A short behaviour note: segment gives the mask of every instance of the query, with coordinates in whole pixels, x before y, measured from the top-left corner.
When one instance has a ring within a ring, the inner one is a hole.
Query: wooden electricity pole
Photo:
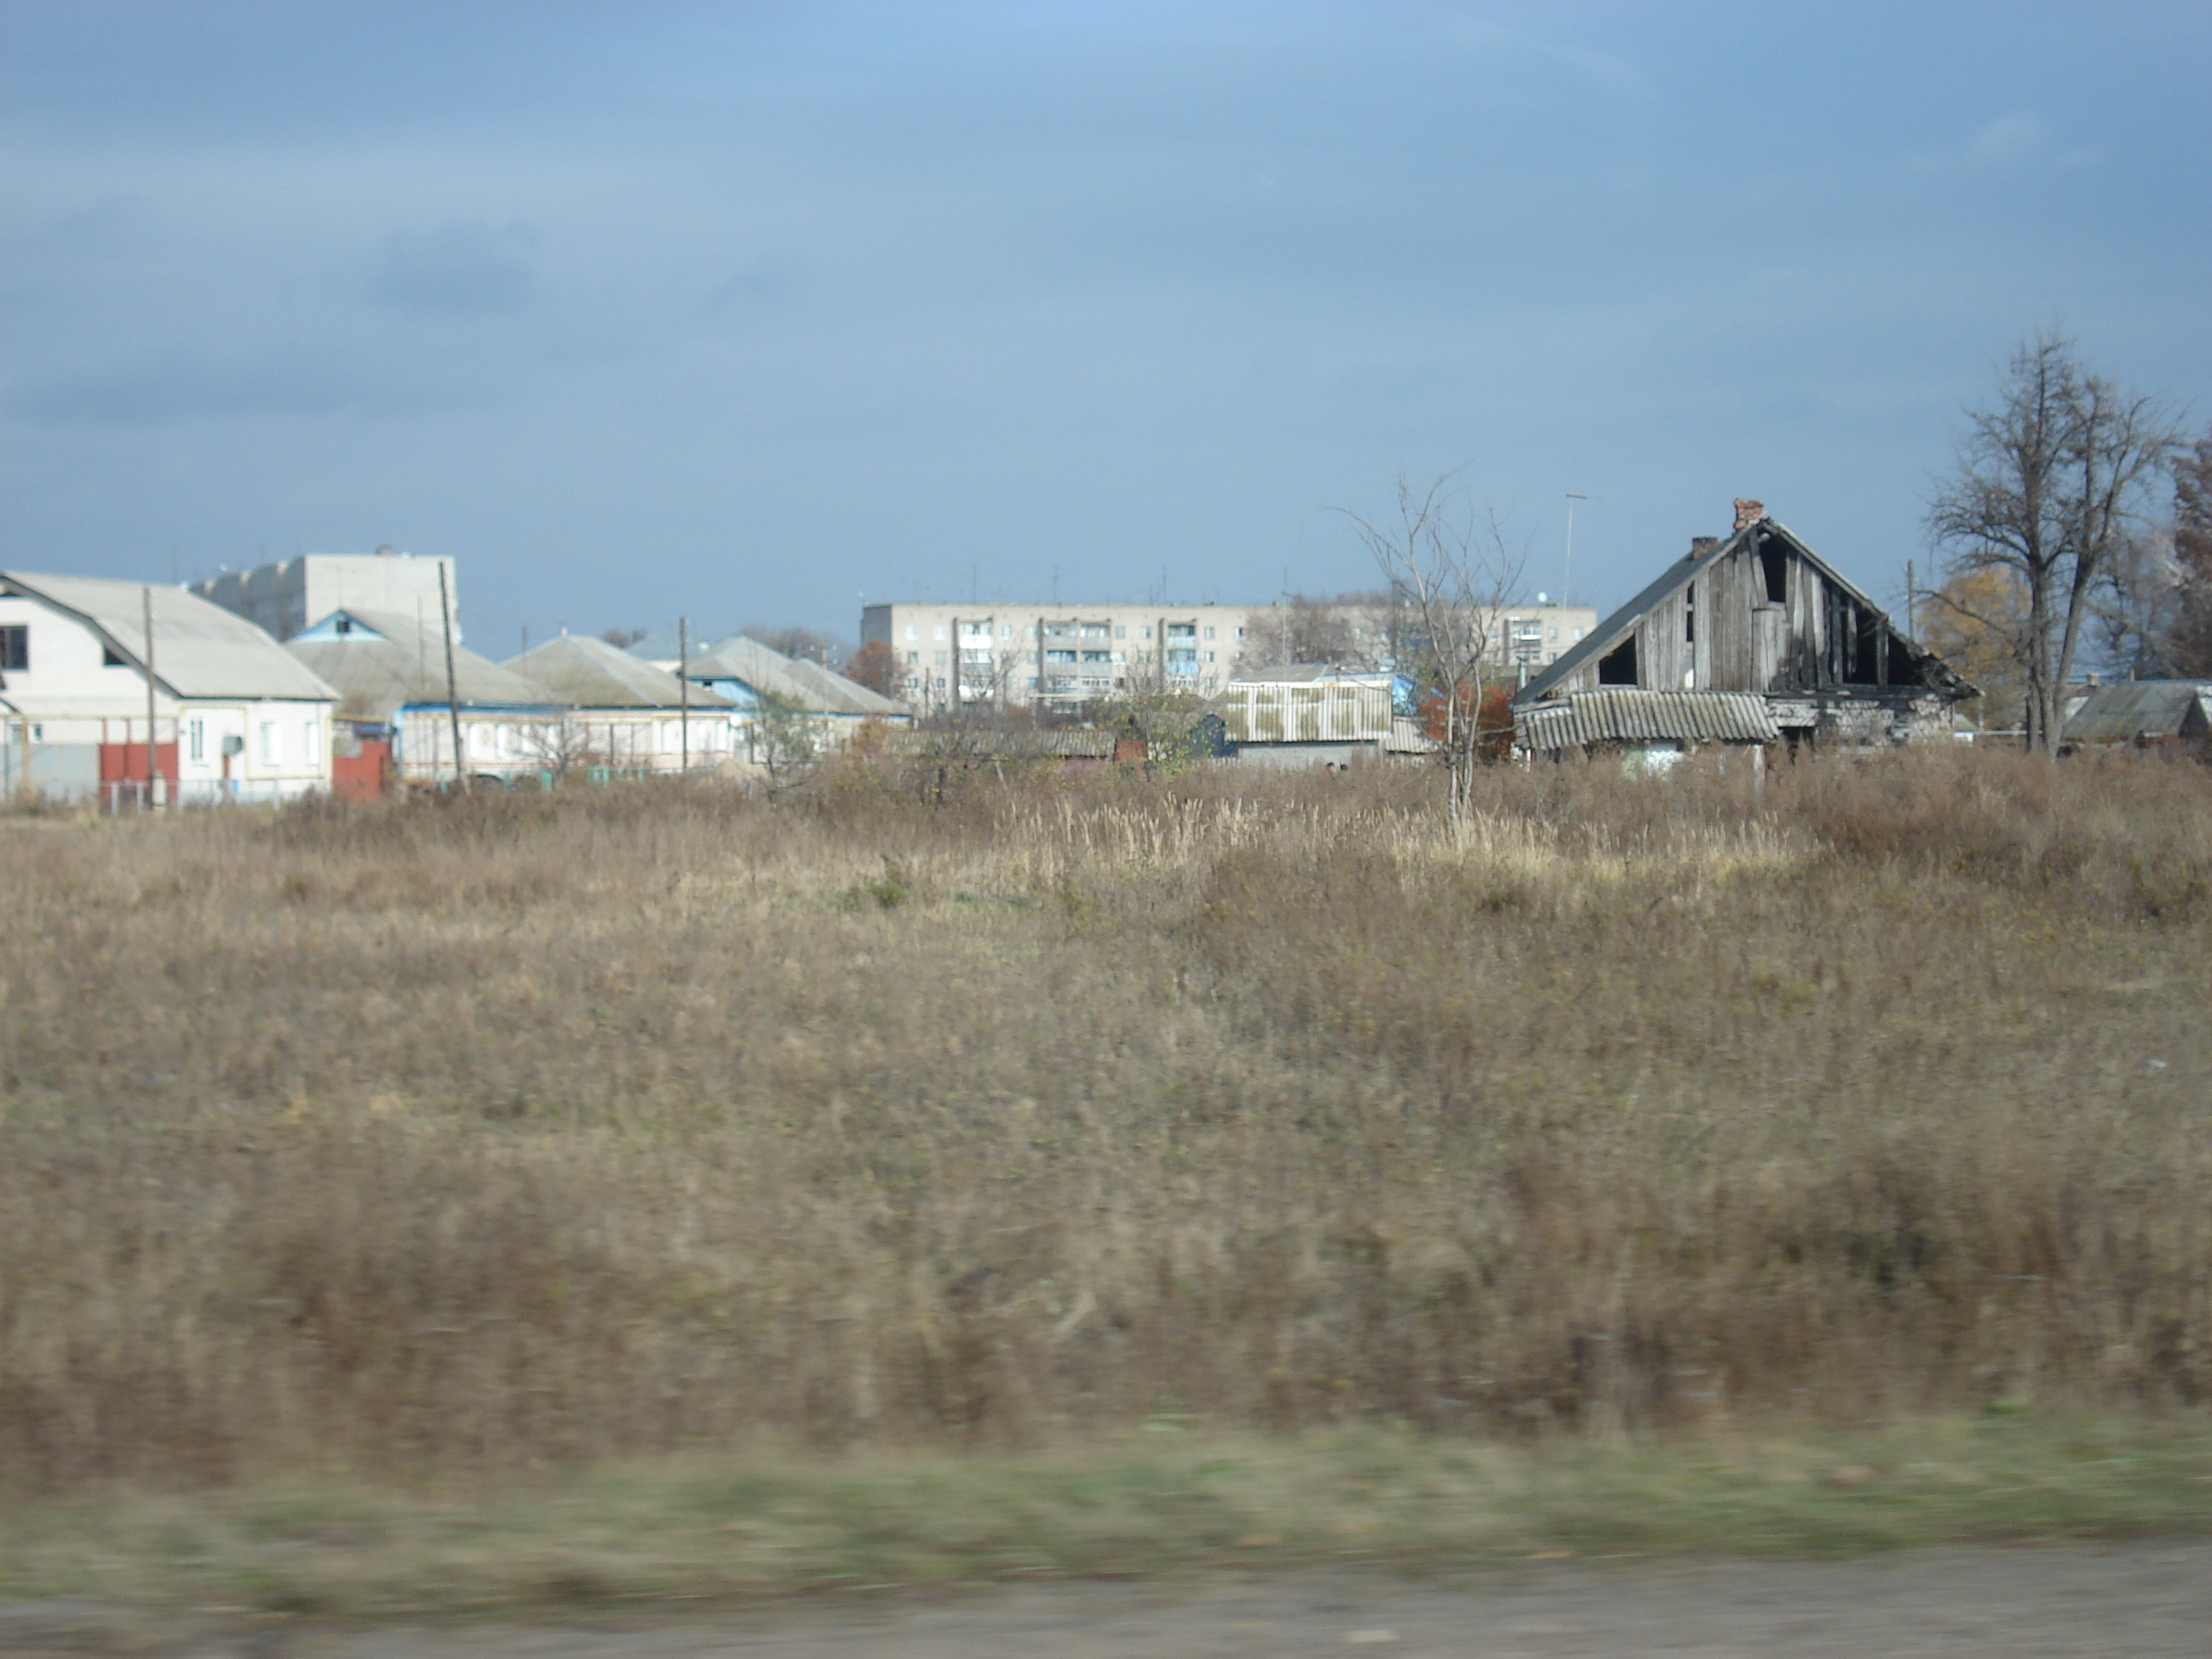
[[[438,562],[450,724],[456,769],[456,787],[466,791],[468,785],[463,753],[455,677],[452,614],[446,563],[442,559]]]
[[[149,586],[142,586],[142,621],[144,640],[143,662],[146,678],[148,728],[148,745],[146,785],[146,806],[150,810],[155,804],[159,777],[155,728],[156,696],[155,642]]]

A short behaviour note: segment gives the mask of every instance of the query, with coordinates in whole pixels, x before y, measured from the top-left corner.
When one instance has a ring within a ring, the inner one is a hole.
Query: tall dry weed
[[[1914,754],[1750,773],[1692,768],[1656,787],[1596,766],[1486,775],[1468,827],[1443,824],[1423,776],[972,779],[943,801],[852,775],[775,806],[712,790],[635,789],[10,833],[0,886],[0,1465],[8,1482],[216,1481],[321,1463],[412,1479],[793,1436],[823,1444],[997,1440],[1188,1415],[1278,1427],[1385,1415],[1456,1433],[1650,1425],[1782,1410],[1844,1418],[2010,1400],[2160,1406],[2212,1399],[2212,1042],[2206,1036],[2212,789],[2197,769]]]

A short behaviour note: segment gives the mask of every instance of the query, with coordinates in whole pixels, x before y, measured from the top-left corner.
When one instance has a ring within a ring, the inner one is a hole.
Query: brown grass
[[[1956,1407],[2162,1408],[2212,1401],[2211,781],[2200,769],[1942,752],[1779,770],[1756,799],[1742,769],[1640,784],[1600,768],[1493,774],[1464,834],[1443,825],[1427,776],[1033,780],[929,805],[856,774],[773,807],[719,792],[655,789],[0,831],[0,1478],[17,1489],[238,1481],[323,1471],[422,1482],[771,1442],[830,1447],[1018,1444],[1146,1422],[1272,1430],[1387,1419],[1455,1436],[1741,1423],[1761,1414],[1847,1425]]]

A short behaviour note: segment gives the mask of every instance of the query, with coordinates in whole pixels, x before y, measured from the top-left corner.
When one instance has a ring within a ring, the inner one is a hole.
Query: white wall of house
[[[685,734],[681,710],[574,710],[555,716],[526,712],[464,709],[459,712],[460,741],[469,775],[516,777],[587,766],[607,766],[627,771],[680,772],[684,765]],[[403,710],[396,724],[395,765],[401,777],[420,782],[442,782],[454,775],[452,714],[443,706],[416,706]],[[713,767],[732,755],[738,742],[730,710],[693,712],[689,721],[689,760],[694,771]]]
[[[24,597],[0,594],[0,629],[20,629],[24,665],[0,670],[6,684],[0,690],[0,793],[14,793],[27,784],[54,799],[76,799],[98,793],[100,747],[147,741],[146,681],[137,665],[115,659],[98,632],[79,618]],[[331,704],[327,701],[177,697],[158,682],[153,708],[155,746],[177,744],[176,777],[162,766],[166,791],[184,802],[288,799],[329,786]],[[226,764],[223,738],[237,740]]]

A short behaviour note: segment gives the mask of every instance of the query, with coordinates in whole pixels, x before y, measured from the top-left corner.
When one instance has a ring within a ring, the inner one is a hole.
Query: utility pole
[[[155,806],[160,777],[155,736],[156,698],[154,635],[149,586],[142,587],[142,617],[144,641],[144,665],[146,675],[148,727],[147,783],[147,807]]]
[[[438,563],[448,698],[449,717],[456,771],[456,787],[465,792],[468,787],[458,709],[451,602],[446,562],[442,559]]]
[[[680,774],[688,778],[689,764],[689,742],[688,617],[679,617],[679,658],[678,673],[679,681]]]
[[[1571,574],[1575,503],[1593,499],[1590,495],[1567,491],[1565,497],[1567,503],[1566,536],[1560,598],[1562,605],[1571,604]]]

